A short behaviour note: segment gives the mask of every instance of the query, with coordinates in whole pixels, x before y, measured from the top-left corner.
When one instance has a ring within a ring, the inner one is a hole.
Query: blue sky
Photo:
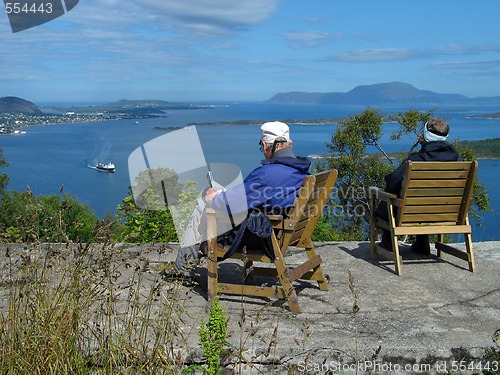
[[[500,0],[484,0],[476,2],[468,0],[375,1],[371,0],[135,0],[80,0],[79,4],[64,16],[40,26],[13,34],[5,10],[0,10],[0,33],[2,37],[0,59],[0,96],[18,96],[36,103],[70,101],[94,102],[124,99],[161,99],[171,101],[226,101],[266,100],[276,93],[294,91],[319,92],[346,92],[359,85],[398,81],[409,83],[420,89],[444,93],[458,93],[471,97],[500,95]]]

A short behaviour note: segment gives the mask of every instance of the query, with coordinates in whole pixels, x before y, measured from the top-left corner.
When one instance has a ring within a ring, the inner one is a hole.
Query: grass
[[[136,374],[181,373],[176,348],[181,345],[183,338],[179,328],[180,317],[186,312],[182,306],[178,284],[165,285],[158,272],[144,273],[140,264],[112,261],[123,256],[123,249],[107,246],[99,247],[85,246],[67,247],[41,244],[36,251],[24,249],[8,249],[0,276],[1,305],[0,314],[0,371],[4,374]]]

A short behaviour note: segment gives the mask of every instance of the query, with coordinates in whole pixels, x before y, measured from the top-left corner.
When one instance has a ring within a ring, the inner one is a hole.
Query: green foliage
[[[7,185],[9,180],[7,175],[5,174],[0,174],[0,196],[2,195],[4,190]],[[8,166],[8,163],[4,157],[3,153],[3,149],[0,148],[0,169],[4,168]]]
[[[166,168],[160,168],[141,172],[136,179],[137,185],[132,188],[129,194],[118,207],[117,219],[119,224],[119,230],[116,235],[115,240],[123,242],[134,242],[138,243],[155,242],[175,242],[179,240],[178,234],[182,235],[182,231],[185,227],[194,207],[197,195],[193,182],[179,183],[177,172]]]
[[[122,242],[135,242],[139,243],[154,242],[173,242],[178,241],[172,217],[170,213],[167,209],[159,210],[150,210],[142,209],[137,206],[132,196],[128,196],[123,199],[123,204],[118,206],[119,213],[117,215],[118,222],[121,223],[120,228],[115,239]]]
[[[472,150],[476,154],[478,158],[491,158],[500,159],[500,138],[496,138],[492,139],[473,141],[463,141],[459,142],[459,144]]]
[[[327,216],[323,215],[318,222],[316,226],[312,235],[312,240],[315,241],[327,242],[330,241],[340,241],[340,234],[335,231],[331,225]]]
[[[40,242],[93,242],[96,238],[100,224],[96,215],[86,204],[82,204],[76,199],[67,194],[61,195],[43,195],[35,196],[28,192],[5,191],[0,202],[0,232],[4,233],[0,241],[5,242],[23,242],[27,243]]]
[[[391,134],[391,140],[401,140],[402,137],[406,135],[412,135],[416,141],[415,146],[419,140],[421,136],[421,130],[423,126],[431,117],[435,110],[430,110],[426,112],[421,112],[412,108],[411,108],[405,112],[398,112],[393,115],[389,115],[389,119],[399,123],[400,127]]]
[[[477,177],[474,186],[472,196],[472,204],[469,212],[472,218],[481,225],[481,217],[479,212],[491,212],[490,199],[488,196],[487,188]],[[464,160],[472,161],[477,159],[476,154],[474,150],[466,143],[456,140],[453,144],[459,152]]]
[[[167,204],[172,206],[176,204],[183,187],[178,181],[179,176],[173,169],[162,167],[142,171],[135,177],[136,186],[132,187],[137,205],[145,209],[154,210],[164,209]]]
[[[187,226],[188,222],[191,218],[194,209],[196,204],[196,200],[198,196],[197,190],[194,188],[195,182],[193,181],[186,181],[183,185],[178,197],[178,204],[174,206],[170,206],[169,208],[176,227],[177,233],[179,237],[182,237],[184,233]]]
[[[206,324],[202,315],[201,320],[201,324],[199,334],[200,341],[206,361],[207,366],[206,371],[209,375],[213,375],[220,374],[221,371],[220,364],[221,357],[223,353],[224,346],[228,344],[226,340],[227,326],[226,312],[220,304],[218,298],[214,298],[211,304],[209,321]]]

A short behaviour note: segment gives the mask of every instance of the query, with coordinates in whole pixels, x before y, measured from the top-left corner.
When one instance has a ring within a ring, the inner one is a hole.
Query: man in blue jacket
[[[199,200],[192,218],[189,224],[176,259],[174,272],[166,275],[168,277],[181,275],[188,280],[193,278],[188,266],[198,259],[203,253],[199,248],[198,244],[194,245],[185,239],[202,238],[202,234],[206,232],[206,219],[203,213],[205,204],[222,213],[227,213],[229,206],[231,216],[245,215],[253,209],[259,209],[269,213],[280,213],[291,207],[305,176],[309,174],[310,160],[303,157],[295,156],[292,151],[292,142],[288,125],[278,121],[264,123],[261,127],[260,148],[266,158],[261,162],[261,166],[255,169],[244,179],[243,183],[226,190],[216,190],[212,188],[205,191],[203,201]],[[228,231],[234,231],[239,228],[226,227]],[[219,234],[226,230],[218,229]]]
[[[463,159],[458,152],[451,144],[446,141],[450,130],[449,126],[445,120],[441,118],[432,118],[424,126],[421,141],[421,146],[420,151],[410,154],[406,160],[417,161],[461,161]],[[385,177],[386,186],[384,190],[394,194],[399,195],[406,170],[406,163],[403,162],[392,172]],[[418,235],[415,242],[411,246],[411,250],[425,255],[430,254],[429,235]],[[392,245],[389,232],[385,230],[382,233],[382,241],[379,245],[391,251],[392,251]],[[387,205],[383,201],[377,209],[376,214],[383,219],[388,220]]]

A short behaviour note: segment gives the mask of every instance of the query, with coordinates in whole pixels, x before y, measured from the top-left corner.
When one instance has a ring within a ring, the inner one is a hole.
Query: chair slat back
[[[473,185],[476,177],[477,161],[468,162],[418,162],[408,161],[407,169],[400,196],[403,203],[398,211],[397,220],[397,226],[420,225],[461,225],[465,224],[471,200]]]
[[[300,247],[305,247],[309,244],[313,232],[321,216],[330,196],[338,175],[338,171],[334,169],[316,174],[315,175],[315,182],[313,190],[305,207],[300,225],[291,237],[289,244]]]
[[[292,207],[289,212],[288,217],[288,222],[295,223],[292,228],[285,225],[286,219],[282,221],[282,225],[277,231],[276,236],[279,240],[281,250],[284,252],[295,237],[302,232],[307,224],[308,216],[308,203],[313,192],[314,186],[317,178],[313,175],[310,175],[305,177],[301,187],[295,199]]]

